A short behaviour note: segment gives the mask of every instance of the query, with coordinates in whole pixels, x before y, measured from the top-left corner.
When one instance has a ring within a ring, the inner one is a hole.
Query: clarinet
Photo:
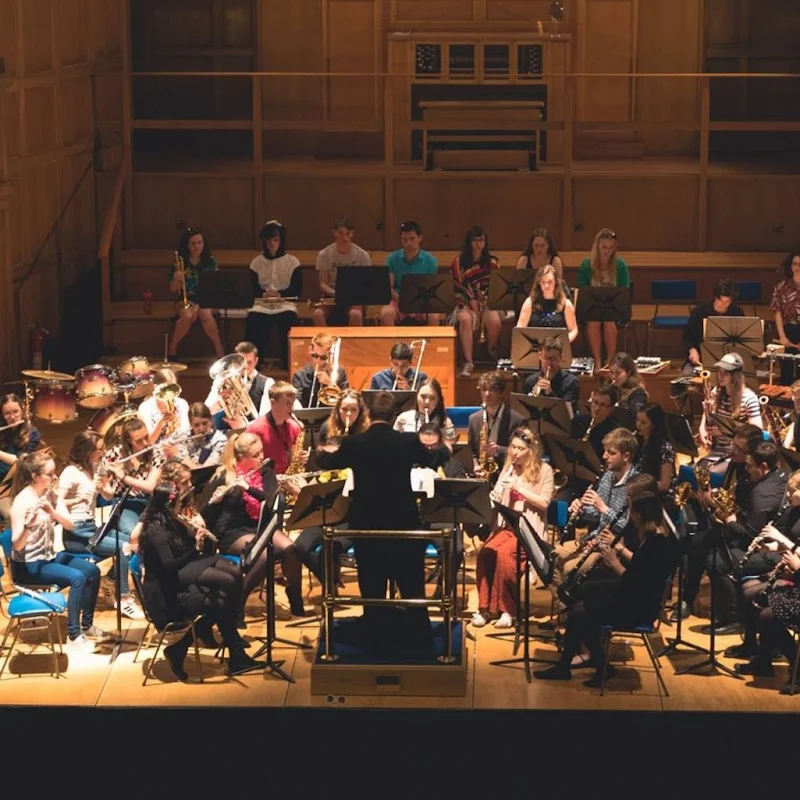
[[[766,537],[761,534],[757,534],[753,539],[742,556],[731,568],[727,575],[730,576],[736,576],[747,561],[764,541]],[[791,506],[791,501],[785,499],[783,503],[780,507],[773,518],[766,525],[776,527],[776,524]]]
[[[562,532],[561,539],[562,542],[572,538],[574,538],[577,522],[581,515],[583,510],[582,504],[577,510],[570,515],[566,523]],[[596,491],[604,473],[601,474],[592,485],[590,488],[595,491]]]

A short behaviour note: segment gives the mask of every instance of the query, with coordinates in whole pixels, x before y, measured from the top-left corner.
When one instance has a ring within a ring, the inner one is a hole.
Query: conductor
[[[414,465],[436,467],[446,462],[450,454],[445,446],[431,451],[421,443],[416,434],[396,432],[391,425],[395,406],[391,392],[379,392],[374,398],[370,411],[371,425],[364,433],[343,439],[337,450],[335,444],[321,446],[317,454],[317,464],[324,470],[352,468],[354,488],[347,519],[350,530],[419,530],[421,523],[409,476]],[[424,556],[426,544],[424,540],[355,537],[355,549],[361,598],[386,598],[388,580],[394,579],[404,599],[424,597]],[[353,634],[363,643],[383,650],[401,647],[418,650],[430,649],[433,639],[426,607],[412,608],[403,611],[387,607],[367,606]]]

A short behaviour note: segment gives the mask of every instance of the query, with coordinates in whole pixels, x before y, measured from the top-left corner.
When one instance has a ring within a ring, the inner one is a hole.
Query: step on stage
[[[352,695],[435,696],[462,697],[466,695],[467,683],[467,654],[463,623],[459,621],[453,623],[453,653],[455,661],[448,664],[437,660],[445,651],[443,622],[432,622],[434,640],[432,649],[426,653],[399,650],[389,658],[370,653],[358,646],[337,642],[337,631],[346,620],[336,620],[334,624],[333,651],[339,658],[333,662],[325,661],[325,638],[321,631],[311,673],[311,695],[328,695],[332,699]]]

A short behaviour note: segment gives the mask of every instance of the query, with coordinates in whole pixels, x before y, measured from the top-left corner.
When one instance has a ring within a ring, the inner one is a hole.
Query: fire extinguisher
[[[38,370],[42,370],[44,349],[49,336],[49,331],[45,329],[37,323],[30,325],[30,343],[32,368]]]

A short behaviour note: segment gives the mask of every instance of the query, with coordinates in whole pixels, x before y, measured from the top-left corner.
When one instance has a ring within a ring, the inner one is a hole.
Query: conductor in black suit
[[[416,434],[396,432],[391,425],[395,407],[394,399],[388,391],[375,394],[370,411],[371,425],[366,432],[343,439],[338,450],[324,444],[317,453],[317,464],[324,470],[352,468],[354,488],[347,519],[350,530],[420,530],[421,523],[410,479],[412,467],[416,465],[435,467],[446,462],[450,454],[446,447],[430,450],[422,444]],[[426,543],[421,539],[401,539],[354,537],[360,590],[363,598],[386,598],[388,581],[394,578],[404,599],[424,597],[424,558]],[[430,648],[432,642],[429,616],[426,607],[410,608],[402,614],[391,608],[367,606],[362,619],[365,642],[371,645],[394,643],[418,649]]]

